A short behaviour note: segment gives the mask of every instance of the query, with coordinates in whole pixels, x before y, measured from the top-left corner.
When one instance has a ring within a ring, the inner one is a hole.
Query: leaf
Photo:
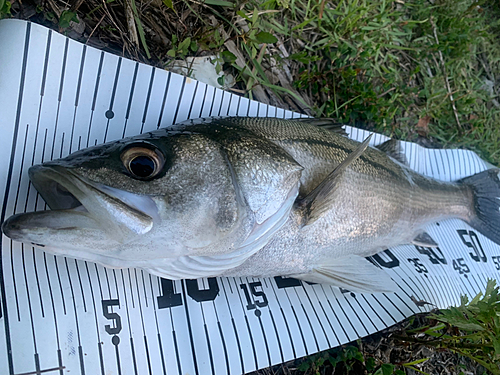
[[[372,372],[375,367],[375,359],[372,357],[370,357],[365,360],[365,364],[366,370]]]
[[[332,366],[333,367],[334,367],[339,363],[343,361],[338,357],[336,356],[334,357],[330,356],[329,355],[328,360]]]
[[[460,329],[467,331],[484,331],[485,329],[484,327],[478,324],[474,323],[470,323],[454,321],[449,323]]]
[[[175,11],[174,9],[172,0],[163,0],[163,4],[170,9],[174,11]]]
[[[252,60],[256,60],[255,59],[257,55],[257,49],[252,45],[250,48],[250,56]],[[259,67],[257,65],[257,71]]]
[[[279,0],[277,1],[278,5],[279,5],[285,8],[286,9],[288,8],[290,4],[290,0]]]
[[[405,366],[409,365],[408,366],[414,365],[425,362],[426,361],[430,359],[428,358],[425,358],[421,359],[410,362],[404,364]]]
[[[192,38],[188,37],[182,41],[178,46],[178,50],[185,54],[188,52],[188,49],[191,43],[191,39]]]
[[[71,12],[67,10],[63,11],[59,19],[59,26],[64,29],[68,27],[69,27],[71,21],[78,23],[79,23],[79,21],[77,17],[75,12]]]
[[[171,49],[167,51],[167,55],[173,58],[175,58],[176,54],[175,50],[173,49]]]
[[[255,35],[256,40],[260,43],[275,43],[279,40],[276,37],[271,34],[267,32],[262,31]]]
[[[229,51],[224,51],[220,53],[220,55],[224,61],[224,62],[228,63],[232,63],[236,61],[237,57],[232,53]]]
[[[304,372],[306,371],[311,367],[309,362],[307,360],[303,362],[298,366],[298,370]]]
[[[203,2],[207,5],[210,5],[226,7],[234,7],[234,3],[226,1],[220,0],[205,0],[205,2]]]
[[[429,115],[423,116],[425,117],[420,118],[415,128],[416,131],[420,136],[425,137],[429,134],[429,127],[428,125],[431,120],[431,118]]]
[[[312,61],[312,60],[311,56],[310,58],[306,51],[300,51],[302,52],[295,53],[289,56],[288,59],[288,60],[293,61],[298,61],[302,63],[306,64]]]
[[[255,24],[258,18],[258,12],[257,8],[254,8],[254,9],[251,20],[252,24]]]
[[[131,6],[134,14],[134,18],[136,22],[138,34],[145,51],[148,58],[148,59],[152,57],[151,56],[146,41],[143,27],[138,14],[135,2],[135,0],[131,0]]]
[[[218,75],[222,70],[222,65],[219,61],[215,60],[214,59],[212,62],[213,64],[214,62],[215,61],[215,70]]]
[[[495,356],[499,356],[500,354],[500,339],[496,338],[492,338],[492,341],[495,353]]]
[[[346,359],[355,359],[361,362],[364,360],[362,353],[361,353],[357,347],[351,346],[349,346],[344,349],[344,352]]]
[[[52,21],[56,18],[55,17],[54,13],[50,12],[46,12],[45,11],[44,16],[47,20]]]
[[[248,21],[251,21],[249,17],[243,12],[240,10],[236,12],[236,14],[245,19]]]
[[[0,0],[0,12],[4,12],[2,10],[5,4],[5,0]]]
[[[138,16],[135,16],[136,23],[138,27],[138,29],[139,37],[147,55],[148,59],[151,58],[151,57],[148,46],[147,45],[144,32],[141,21],[140,20]]]
[[[381,368],[382,370],[382,374],[385,375],[392,375],[394,371],[394,368],[395,366],[391,364],[382,364]]]

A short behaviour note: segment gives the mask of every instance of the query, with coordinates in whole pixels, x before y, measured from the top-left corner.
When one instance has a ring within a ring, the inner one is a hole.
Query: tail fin
[[[491,169],[457,181],[469,186],[472,190],[474,195],[474,206],[475,214],[469,222],[470,225],[495,243],[500,244],[500,180],[498,175],[500,171],[499,169]]]

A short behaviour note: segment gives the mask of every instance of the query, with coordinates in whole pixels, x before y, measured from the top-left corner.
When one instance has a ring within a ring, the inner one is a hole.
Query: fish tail
[[[473,213],[467,221],[474,228],[494,242],[500,245],[500,180],[498,175],[500,171],[499,169],[490,169],[466,178],[457,181],[471,188],[473,195]]]

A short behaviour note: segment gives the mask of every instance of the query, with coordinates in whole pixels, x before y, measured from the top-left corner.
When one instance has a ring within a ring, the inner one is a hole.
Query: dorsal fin
[[[408,161],[405,155],[400,141],[393,139],[389,139],[389,140],[375,147],[389,156],[403,164],[408,165]]]
[[[323,181],[310,193],[304,198],[300,204],[300,206],[304,207],[307,213],[305,225],[312,223],[322,216],[323,213],[330,209],[334,194],[335,191],[341,176],[350,164],[354,162],[367,148],[372,135],[369,135],[359,147],[348,155]]]
[[[340,123],[330,118],[299,118],[294,120],[310,124],[316,126],[320,127],[329,131],[341,135],[346,136],[348,135],[343,127],[345,124]]]

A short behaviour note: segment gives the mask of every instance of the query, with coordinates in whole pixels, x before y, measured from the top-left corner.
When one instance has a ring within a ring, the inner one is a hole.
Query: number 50
[[[469,253],[472,259],[477,262],[487,262],[487,258],[477,235],[474,231],[460,230],[456,230],[465,245],[475,251]],[[469,237],[470,241],[468,241],[466,237]]]

